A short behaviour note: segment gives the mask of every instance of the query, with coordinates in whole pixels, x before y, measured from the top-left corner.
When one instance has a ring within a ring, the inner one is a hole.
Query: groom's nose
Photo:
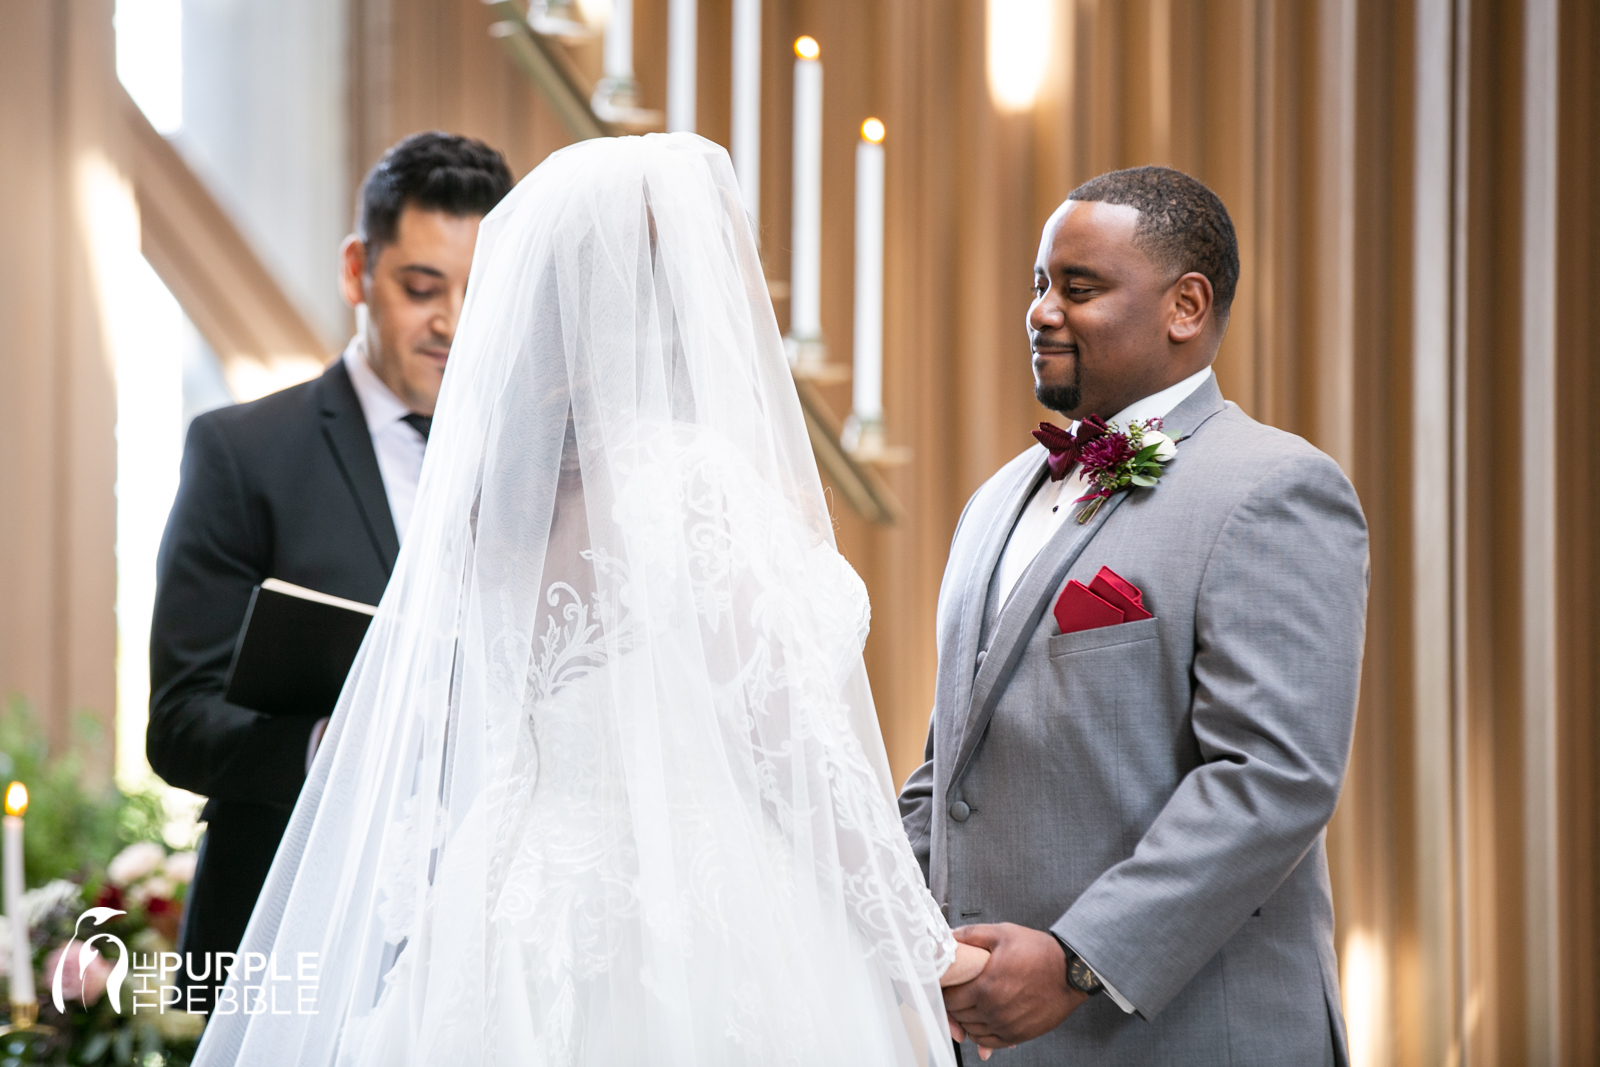
[[[1066,323],[1066,316],[1057,299],[1053,287],[1037,298],[1030,307],[1027,319],[1030,335],[1036,337],[1042,335],[1047,336],[1053,332],[1062,330]]]

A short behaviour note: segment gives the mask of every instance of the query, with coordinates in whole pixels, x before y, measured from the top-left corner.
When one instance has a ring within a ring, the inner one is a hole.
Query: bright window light
[[[1051,57],[1054,0],[987,0],[987,63],[990,92],[996,106],[1003,111],[1018,112],[1029,110],[1035,102]]]
[[[117,674],[117,778],[127,789],[147,786],[151,774],[144,758],[144,737],[149,690],[148,651],[157,549],[178,484],[183,430],[182,346],[185,339],[183,312],[141,253],[138,211],[129,181],[105,159],[92,153],[80,161],[78,177],[82,209],[88,225],[94,288],[111,353],[117,396],[116,446]]]
[[[118,78],[157,130],[166,135],[176,133],[182,126],[182,0],[116,0],[114,21]]]

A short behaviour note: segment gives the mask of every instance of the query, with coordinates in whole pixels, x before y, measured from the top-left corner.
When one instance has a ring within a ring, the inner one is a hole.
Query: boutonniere
[[[1163,466],[1178,454],[1176,443],[1162,432],[1162,420],[1157,418],[1131,423],[1124,432],[1114,422],[1106,423],[1097,416],[1088,416],[1078,434],[1079,445],[1078,460],[1091,490],[1074,503],[1086,503],[1075,518],[1079,524],[1087,523],[1111,495],[1130,486],[1148,488],[1154,487],[1163,473]],[[1083,429],[1091,431],[1087,441]]]

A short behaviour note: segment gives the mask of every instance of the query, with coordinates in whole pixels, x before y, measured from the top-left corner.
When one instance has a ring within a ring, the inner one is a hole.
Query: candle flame
[[[24,784],[19,781],[12,781],[6,791],[4,804],[6,815],[21,816],[25,813],[29,803],[28,792]]]
[[[794,50],[797,57],[807,60],[817,60],[820,55],[820,47],[817,41],[809,35],[799,37],[795,42]]]
[[[864,140],[873,143],[881,143],[884,139],[886,130],[882,121],[874,117],[870,117],[864,121],[861,127],[861,134]]]

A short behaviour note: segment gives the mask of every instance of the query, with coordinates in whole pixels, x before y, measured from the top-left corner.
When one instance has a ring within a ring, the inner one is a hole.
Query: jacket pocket
[[[1048,654],[1052,660],[1085,652],[1157,639],[1159,618],[1150,618],[1116,625],[1051,636],[1048,641]]]

